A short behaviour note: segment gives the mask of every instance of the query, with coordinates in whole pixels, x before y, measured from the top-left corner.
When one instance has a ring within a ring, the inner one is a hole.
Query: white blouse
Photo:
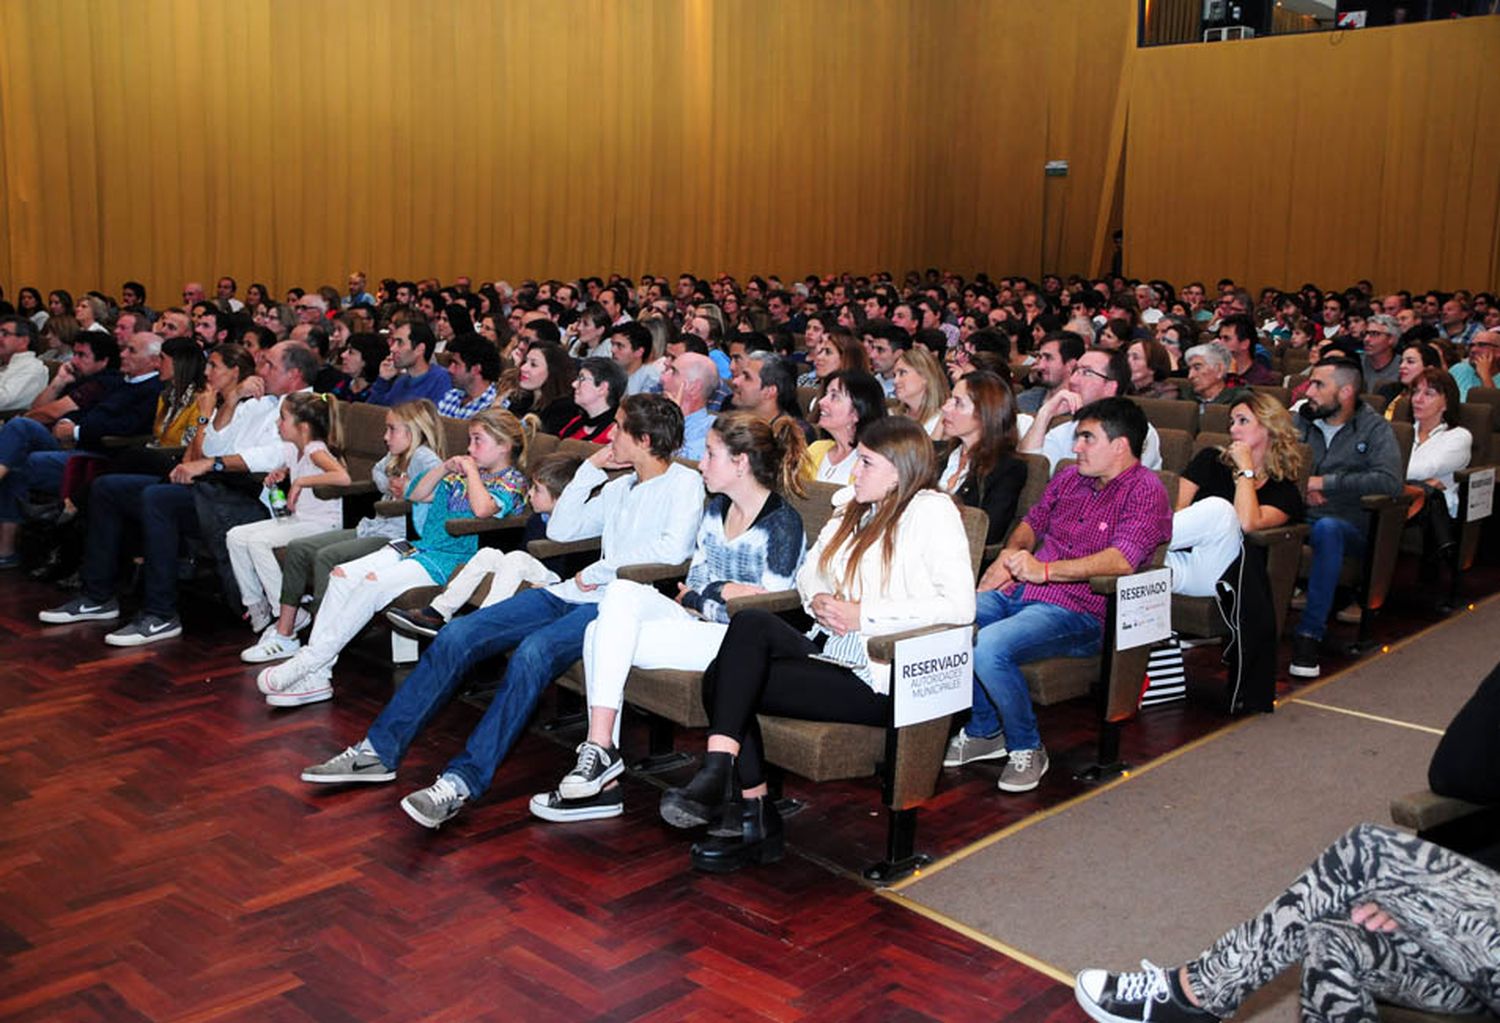
[[[1442,483],[1449,513],[1456,516],[1458,511],[1458,493],[1454,472],[1468,466],[1471,458],[1472,436],[1465,427],[1450,427],[1440,421],[1424,443],[1420,440],[1418,428],[1414,425],[1412,450],[1408,461],[1407,480],[1415,482],[1436,479]]]

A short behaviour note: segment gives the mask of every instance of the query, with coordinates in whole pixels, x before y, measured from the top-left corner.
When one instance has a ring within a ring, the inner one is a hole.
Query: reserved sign
[[[902,727],[969,709],[972,705],[973,685],[973,629],[968,625],[896,642],[892,675],[893,713],[895,727]]]
[[[1492,515],[1495,480],[1495,468],[1487,468],[1473,473],[1469,479],[1467,514],[1467,521],[1478,521]]]
[[[1123,650],[1161,641],[1171,635],[1171,574],[1169,569],[1162,568],[1119,578],[1116,591],[1116,648]]]

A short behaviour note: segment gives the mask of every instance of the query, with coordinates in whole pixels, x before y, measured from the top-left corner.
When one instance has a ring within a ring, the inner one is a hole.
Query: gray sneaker
[[[971,737],[965,730],[962,729],[950,740],[944,755],[943,764],[945,768],[959,767],[979,761],[1004,758],[1007,754],[1003,732],[991,738]]]
[[[386,768],[376,755],[362,752],[352,745],[343,752],[323,763],[310,766],[303,770],[300,777],[303,782],[327,784],[388,782],[395,779],[396,771]]]
[[[1044,748],[1039,747],[1031,750],[1020,750],[1012,751],[998,781],[998,788],[1002,791],[1016,793],[1031,791],[1038,787],[1041,779],[1049,769],[1049,759]]]
[[[139,646],[181,636],[182,626],[180,618],[176,616],[163,616],[148,612],[143,612],[127,625],[105,636],[105,642],[111,646],[130,647]]]
[[[585,799],[598,795],[605,784],[623,773],[623,763],[618,750],[613,747],[604,747],[586,740],[577,747],[578,757],[575,766],[560,782],[557,792],[564,800],[576,800]]]
[[[440,776],[433,784],[426,788],[412,793],[402,799],[400,806],[414,821],[428,828],[436,829],[459,813],[466,801],[457,788],[446,776]]]
[[[49,624],[62,624],[89,621],[112,621],[119,619],[120,611],[118,600],[112,598],[104,601],[95,601],[85,596],[80,595],[57,607],[38,612],[38,617],[41,622]]]

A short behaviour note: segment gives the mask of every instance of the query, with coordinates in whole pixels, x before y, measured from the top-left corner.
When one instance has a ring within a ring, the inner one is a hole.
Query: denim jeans
[[[597,614],[598,604],[576,604],[561,600],[543,589],[532,589],[456,620],[441,630],[418,664],[366,734],[381,762],[394,770],[418,733],[450,699],[474,664],[508,650],[512,650],[501,684],[462,752],[443,771],[460,777],[473,798],[487,790],[495,772],[531,716],[545,687],[581,656],[585,631]]]
[[[1307,603],[1295,630],[1296,634],[1322,641],[1326,630],[1327,619],[1331,611],[1343,559],[1347,556],[1356,556],[1362,553],[1366,542],[1363,530],[1346,520],[1326,515],[1313,522],[1310,531],[1312,561],[1308,576]]]
[[[8,467],[9,471],[0,483],[0,522],[21,522],[20,503],[31,489],[57,490],[61,482],[63,465],[73,452],[61,450],[49,428],[34,420],[16,417],[0,425],[0,464]]]
[[[198,522],[190,486],[159,482],[156,476],[117,474],[98,477],[91,489],[85,557],[81,573],[84,594],[92,600],[101,602],[116,597],[119,565],[124,554],[126,531],[131,522],[138,523],[144,558],[144,610],[167,617],[177,615],[177,579],[180,538],[196,534]]]
[[[1009,594],[997,590],[980,592],[976,599],[976,624],[980,627],[974,650],[974,694],[970,720],[964,729],[973,737],[991,737],[1003,730],[1008,748],[1019,750],[1036,749],[1042,745],[1027,684],[1018,667],[1022,664],[1057,656],[1083,657],[1099,653],[1103,633],[1100,622],[1090,615],[1043,602],[1024,600],[1024,587],[1018,587]]]

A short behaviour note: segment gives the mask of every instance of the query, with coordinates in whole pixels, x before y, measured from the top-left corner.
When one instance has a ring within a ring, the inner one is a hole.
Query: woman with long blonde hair
[[[896,411],[918,423],[934,441],[942,437],[941,410],[951,391],[941,364],[933,353],[923,345],[918,344],[897,354],[893,367],[894,395],[900,406]]]
[[[711,722],[704,766],[686,787],[667,791],[661,802],[661,816],[677,828],[719,823],[709,839],[692,847],[693,865],[712,872],[728,872],[752,862],[772,863],[784,853],[781,819],[767,793],[757,713],[812,720],[884,725],[890,712],[890,664],[869,659],[868,637],[941,623],[963,624],[974,620],[975,588],[965,531],[956,502],[934,488],[938,465],[931,440],[919,425],[903,417],[887,417],[871,424],[860,434],[853,483],[834,497],[836,510],[804,560],[796,578],[803,605],[816,624],[806,636],[770,612],[743,611],[733,616],[715,662],[704,675],[704,701]]]

